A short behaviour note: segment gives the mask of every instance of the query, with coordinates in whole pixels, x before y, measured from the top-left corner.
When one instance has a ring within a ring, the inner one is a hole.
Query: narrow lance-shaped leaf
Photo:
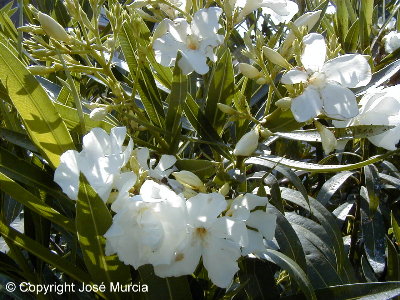
[[[58,166],[61,154],[70,149],[74,149],[74,145],[70,135],[63,121],[56,111],[52,102],[47,94],[39,83],[11,51],[4,45],[0,43],[0,80],[5,87],[15,107],[22,118],[25,126],[32,140],[46,159],[54,168]]]
[[[99,284],[104,283],[109,286],[107,283],[125,283],[130,279],[129,268],[118,260],[117,255],[109,256],[105,256],[105,239],[103,236],[111,225],[112,221],[111,215],[106,205],[96,193],[87,181],[85,177],[81,174],[77,205],[76,210],[76,224],[79,243],[83,253],[85,264],[94,282]]]

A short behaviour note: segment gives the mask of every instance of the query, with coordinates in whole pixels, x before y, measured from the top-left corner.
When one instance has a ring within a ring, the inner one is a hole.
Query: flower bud
[[[223,112],[230,115],[234,115],[238,113],[235,109],[230,106],[220,103],[217,103],[217,105],[218,109],[219,109]]]
[[[55,20],[51,17],[48,15],[41,12],[39,12],[38,19],[44,31],[45,31],[47,35],[57,40],[65,42],[69,42],[70,41],[70,37],[63,27]]]
[[[269,130],[269,129],[261,127],[260,129],[259,127],[259,132],[260,136],[264,139],[268,138],[274,134]]]
[[[275,105],[283,111],[286,111],[290,109],[292,100],[290,97],[285,97],[280,99],[275,102]]]
[[[218,192],[224,196],[225,196],[229,193],[230,187],[229,183],[225,183],[219,190]]]
[[[276,51],[268,47],[264,46],[263,49],[263,53],[266,59],[267,59],[274,64],[276,64],[284,68],[289,69],[291,68],[291,66],[287,61],[285,58],[283,58],[281,54],[280,54]]]
[[[190,187],[188,188],[196,189],[201,191],[205,191],[205,187],[203,183],[198,176],[193,173],[192,172],[183,170],[184,171],[177,172],[173,172],[172,174],[176,179],[179,182],[185,186]]]
[[[335,149],[337,145],[337,141],[336,138],[332,132],[323,125],[317,121],[313,122],[315,123],[316,128],[320,135],[324,152],[327,155]]]
[[[256,82],[257,84],[262,85],[266,84],[268,81],[265,77],[261,77],[257,79]]]
[[[240,73],[241,73],[246,77],[250,79],[252,79],[256,78],[260,76],[260,71],[258,71],[258,69],[253,66],[250,65],[246,63],[240,63],[239,65],[239,69]]]
[[[33,66],[29,66],[28,69],[32,75],[41,75],[41,76],[50,74],[51,73],[55,72],[55,70],[53,67],[49,67],[41,65],[31,65]]]
[[[90,119],[94,120],[95,121],[100,121],[104,119],[107,116],[108,112],[108,108],[106,107],[97,107],[92,110],[90,114]]]
[[[249,156],[257,149],[258,145],[259,134],[258,130],[254,129],[249,132],[242,136],[242,137],[238,142],[233,152],[234,155],[239,156]]]

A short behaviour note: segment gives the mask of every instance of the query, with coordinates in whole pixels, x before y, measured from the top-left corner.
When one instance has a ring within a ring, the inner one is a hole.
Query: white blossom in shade
[[[293,69],[289,71],[282,76],[281,83],[288,84],[305,83],[306,87],[303,93],[292,100],[291,109],[295,119],[299,122],[305,122],[315,117],[321,113],[331,118],[341,120],[350,119],[358,114],[358,108],[356,98],[352,91],[348,89],[367,85],[371,78],[371,70],[367,60],[361,54],[349,54],[343,55],[325,62],[326,56],[326,44],[323,36],[316,33],[312,33],[307,35],[303,38],[304,50],[301,56],[301,61],[303,65],[304,69]]]
[[[174,258],[171,264],[154,266],[155,274],[161,277],[179,276],[193,273],[202,257],[204,267],[207,269],[209,277],[214,284],[222,288],[227,288],[232,281],[234,276],[239,269],[237,261],[241,254],[240,247],[248,244],[247,230],[243,221],[238,220],[228,217],[218,217],[227,208],[227,202],[221,194],[215,193],[206,194],[202,192],[186,201],[188,216],[188,223],[187,236],[186,240],[177,247]]]
[[[200,74],[204,74],[208,72],[209,68],[207,64],[207,58],[214,62],[216,61],[217,57],[214,53],[214,48],[222,44],[223,40],[223,36],[216,33],[221,27],[218,22],[219,18],[222,13],[222,9],[215,7],[208,7],[210,8],[200,10],[195,13],[190,24],[185,19],[176,19],[173,21],[166,19],[162,21],[162,30],[167,32],[161,36],[159,31],[157,34],[158,38],[154,40],[153,45],[157,62],[164,66],[174,66],[178,52],[179,50],[183,57],[179,60],[178,64],[184,74],[189,74],[194,71]]]
[[[383,40],[386,53],[390,54],[399,48],[400,48],[400,33],[395,31],[391,31],[386,35],[384,36]]]
[[[376,125],[393,126],[395,127],[379,134],[368,137],[369,141],[376,146],[384,148],[388,150],[396,150],[398,146],[397,146],[400,140],[400,85],[396,85],[390,87],[373,90],[364,95],[360,102],[360,114],[354,118],[346,122],[342,121],[334,121],[333,123],[335,127],[342,128],[349,126],[364,125]]]
[[[247,133],[243,135],[236,145],[233,154],[237,156],[250,156],[257,149],[258,145],[259,133],[257,129],[252,129]]]
[[[177,245],[181,243],[186,237],[186,225],[187,213],[184,198],[178,195],[166,186],[147,179],[140,189],[140,195],[129,197],[125,203],[123,209],[120,209],[113,218],[113,222],[111,226],[105,234],[106,242],[106,255],[117,254],[120,260],[126,264],[132,265],[136,269],[141,266],[146,264],[161,265],[169,264],[175,258],[174,254]]]
[[[261,197],[250,193],[246,193],[235,198],[232,202],[230,208],[226,214],[232,216],[233,219],[241,220],[245,222],[247,226],[252,227],[247,229],[248,233],[248,245],[242,248],[242,254],[247,255],[251,253],[259,253],[265,251],[266,247],[263,240],[273,240],[276,226],[276,216],[266,210],[256,210],[257,207],[266,207],[268,203],[267,197]]]
[[[276,24],[288,22],[298,11],[298,7],[296,3],[292,1],[284,0],[230,0],[231,6],[240,11],[236,22],[239,22],[245,18],[249,14],[258,8],[262,8],[263,13],[270,15],[272,21]]]
[[[83,137],[83,142],[82,151],[69,150],[62,154],[60,158],[60,164],[56,170],[54,176],[54,180],[71,199],[77,200],[79,188],[79,176],[82,172],[89,183],[103,201],[106,202],[114,185],[114,180],[121,172],[121,168],[126,165],[131,155],[133,147],[132,139],[130,139],[127,147],[122,146],[126,136],[126,127],[116,127],[111,130],[110,136],[102,128],[95,128]]]
[[[386,29],[389,30],[393,30],[395,28],[396,24],[396,18],[392,17],[386,26]],[[383,26],[386,20],[381,15],[378,19],[377,24],[378,29],[381,29]]]
[[[175,156],[171,155],[162,155],[157,165],[154,167],[156,160],[150,158],[150,154],[149,149],[144,147],[145,148],[140,148],[135,150],[134,154],[139,165],[141,170],[147,172],[149,177],[159,180],[166,178],[174,171],[173,167],[176,162]]]
[[[333,4],[331,3],[333,2],[329,2],[328,7],[327,5],[326,11],[325,13],[329,15],[333,15],[335,14],[337,10],[335,5]]]

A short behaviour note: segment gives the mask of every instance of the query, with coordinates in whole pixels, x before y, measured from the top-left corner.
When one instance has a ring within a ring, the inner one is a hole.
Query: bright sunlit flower
[[[391,31],[386,36],[385,35],[383,39],[386,53],[390,54],[399,48],[400,48],[400,33],[395,31]]]
[[[105,234],[106,240],[106,255],[110,255],[116,253],[121,261],[136,268],[146,264],[160,265],[169,264],[174,257],[176,245],[180,244],[186,237],[186,208],[184,198],[178,195],[166,186],[149,180],[142,185],[140,191],[140,195],[129,197],[124,203],[124,207],[114,216],[112,225]]]
[[[83,138],[83,142],[82,151],[69,150],[62,154],[60,158],[60,164],[56,170],[54,176],[54,180],[71,199],[77,200],[79,188],[79,179],[80,173],[83,173],[92,187],[103,201],[107,201],[111,191],[114,187],[116,178],[120,175],[122,167],[126,165],[131,155],[133,147],[133,141],[130,139],[127,147],[122,146],[126,136],[126,127],[116,127],[111,130],[110,136],[102,128],[94,128],[87,134]],[[134,181],[136,180],[136,175],[130,172],[133,177]]]
[[[396,85],[387,88],[377,89],[368,93],[361,99],[360,104],[361,106],[359,115],[351,120],[345,122],[333,121],[335,127],[342,128],[355,125],[377,125],[394,126],[394,128],[382,133],[368,137],[369,141],[375,145],[390,150],[396,150],[400,141],[400,85]]]
[[[237,260],[241,255],[240,246],[247,246],[247,231],[244,222],[227,217],[217,217],[227,208],[227,203],[222,195],[217,193],[206,194],[201,193],[186,201],[188,217],[187,239],[176,248],[175,256],[171,264],[155,266],[154,271],[159,277],[180,276],[190,274],[194,272],[198,264],[201,257],[204,265],[208,272],[208,276],[214,284],[222,288],[228,287],[232,281],[234,275],[239,270]]]
[[[326,56],[326,46],[324,38],[321,34],[313,33],[307,35],[303,38],[304,50],[301,59],[304,69],[293,69],[289,71],[282,76],[281,83],[288,84],[305,83],[306,87],[303,93],[292,100],[291,109],[295,119],[299,122],[304,122],[313,118],[322,113],[330,118],[342,120],[352,118],[358,114],[358,108],[355,96],[348,88],[353,88],[366,85],[371,80],[371,70],[367,61],[362,55],[356,54],[347,54],[330,60],[325,62]]]
[[[212,50],[223,43],[223,36],[216,33],[221,27],[218,22],[219,18],[222,13],[222,9],[215,7],[211,7],[206,9],[201,9],[194,14],[192,22],[189,24],[185,19],[176,19],[172,21],[165,18],[160,25],[166,32],[154,41],[153,46],[157,62],[164,66],[174,66],[178,51],[183,55],[178,64],[184,74],[189,74],[194,71],[200,74],[204,74],[208,72],[209,68],[207,64],[207,56],[211,61],[215,62],[217,57]],[[161,34],[158,31],[157,36]]]
[[[266,247],[264,244],[264,239],[269,240],[273,240],[276,226],[276,216],[264,210],[256,210],[257,207],[266,207],[268,203],[267,197],[261,197],[250,193],[246,193],[235,198],[231,204],[230,208],[227,213],[227,215],[231,215],[234,219],[240,220],[245,222],[247,226],[252,227],[247,229],[249,244],[242,249],[242,254],[246,255],[250,253],[260,253],[265,251]]]
[[[263,14],[269,14],[274,24],[284,23],[289,21],[298,11],[298,7],[296,3],[292,1],[284,0],[230,0],[231,7],[234,7],[240,11],[237,20],[238,23],[243,19],[250,13],[258,8],[262,8]]]
[[[173,167],[176,162],[175,156],[171,155],[162,155],[157,165],[155,167],[156,160],[150,158],[150,153],[148,148],[142,147],[144,148],[135,149],[134,154],[135,158],[142,172],[146,172],[149,177],[159,180],[166,178],[174,171]]]

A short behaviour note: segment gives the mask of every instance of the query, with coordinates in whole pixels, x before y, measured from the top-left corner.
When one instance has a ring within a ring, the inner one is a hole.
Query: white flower
[[[355,95],[347,88],[353,88],[366,85],[371,80],[371,70],[367,61],[362,55],[356,54],[347,54],[330,60],[325,63],[326,55],[326,44],[323,36],[316,33],[307,34],[303,39],[304,49],[301,60],[305,70],[293,69],[289,71],[282,76],[281,82],[287,84],[306,83],[306,87],[303,93],[292,100],[291,109],[295,119],[299,122],[304,122],[315,117],[321,113],[331,118],[340,120],[352,118],[358,114],[358,109]]]
[[[333,2],[329,2],[328,7],[327,5],[326,11],[325,13],[329,15],[333,15],[335,14],[337,10],[335,5],[333,4],[331,3]]]
[[[257,129],[253,129],[247,133],[243,135],[236,145],[233,154],[237,156],[250,156],[257,149],[258,145],[259,133]]]
[[[391,30],[393,30],[395,28],[396,24],[396,18],[392,17],[386,26],[386,29]],[[378,29],[382,28],[386,20],[381,16],[378,18],[377,25]]]
[[[241,255],[240,246],[247,246],[247,231],[244,222],[226,217],[217,217],[227,208],[227,203],[222,195],[217,193],[205,194],[201,193],[189,199],[186,203],[188,215],[188,228],[187,239],[177,247],[174,260],[168,265],[160,265],[154,267],[155,274],[161,277],[178,276],[190,274],[194,272],[198,264],[201,257],[205,268],[207,269],[209,277],[214,284],[222,288],[227,288],[232,281],[234,274],[239,270],[237,260]]]
[[[126,127],[116,127],[111,130],[110,136],[102,128],[95,128],[83,137],[83,142],[82,151],[69,150],[62,154],[60,158],[60,164],[56,170],[54,176],[54,180],[71,199],[77,200],[79,188],[79,176],[82,172],[92,187],[104,202],[106,202],[115,183],[115,179],[120,175],[121,170],[127,163],[130,157],[132,151],[133,145],[132,139],[129,140],[128,146],[124,149],[123,144],[126,134]],[[129,175],[134,177],[134,181],[136,181],[136,174]]]
[[[173,167],[177,159],[172,155],[162,155],[157,165],[153,167],[156,161],[155,159],[150,159],[150,155],[149,148],[142,148],[136,149],[134,154],[139,165],[142,171],[148,171],[148,176],[153,178],[159,180],[166,178],[173,172]]]
[[[234,199],[226,215],[231,215],[233,219],[245,221],[247,226],[251,227],[253,229],[247,229],[248,235],[248,245],[242,249],[242,254],[247,255],[251,253],[260,253],[265,251],[266,247],[264,244],[264,238],[267,240],[273,240],[276,226],[276,216],[267,211],[259,210],[254,210],[258,207],[266,207],[268,203],[267,197],[262,197],[249,193],[242,195],[240,195]]]
[[[386,88],[373,90],[365,95],[360,102],[361,107],[360,110],[360,114],[356,117],[346,122],[333,121],[334,125],[339,128],[355,125],[376,125],[395,126],[395,127],[385,132],[369,137],[370,142],[377,146],[390,150],[396,150],[400,139],[400,84]]]
[[[96,107],[98,108],[94,108],[90,113],[90,119],[91,119],[95,121],[100,121],[104,119],[107,116],[108,112],[108,108],[106,107]]]
[[[201,9],[194,14],[191,24],[188,24],[186,20],[182,19],[177,19],[173,21],[166,19],[162,21],[161,27],[168,31],[154,41],[153,46],[157,62],[164,66],[174,66],[178,51],[182,53],[182,57],[178,64],[184,74],[190,74],[193,70],[200,74],[204,74],[208,72],[209,68],[207,64],[207,57],[214,62],[218,59],[212,50],[223,43],[223,36],[216,33],[221,27],[218,22],[223,9],[215,7],[211,7],[206,9]],[[157,36],[161,35],[158,31]]]
[[[400,48],[400,33],[395,31],[392,31],[385,35],[383,39],[385,47],[385,51],[389,54]]]
[[[315,121],[314,123],[318,132],[320,135],[323,149],[326,155],[327,155],[334,150],[337,146],[337,140],[335,136],[332,132],[319,122]]]
[[[277,24],[287,22],[298,12],[298,7],[296,3],[292,1],[284,0],[230,0],[231,5],[240,10],[237,20],[239,22],[246,17],[246,15],[259,8],[262,8],[264,14],[269,14],[274,24]]]
[[[142,186],[140,190],[140,194],[129,198],[124,204],[124,208],[118,211],[118,213],[114,216],[112,225],[105,234],[106,240],[106,255],[110,255],[116,253],[121,261],[136,268],[146,264],[161,265],[169,264],[174,257],[176,245],[181,243],[186,237],[186,223],[187,213],[184,199],[164,185],[148,180]]]

